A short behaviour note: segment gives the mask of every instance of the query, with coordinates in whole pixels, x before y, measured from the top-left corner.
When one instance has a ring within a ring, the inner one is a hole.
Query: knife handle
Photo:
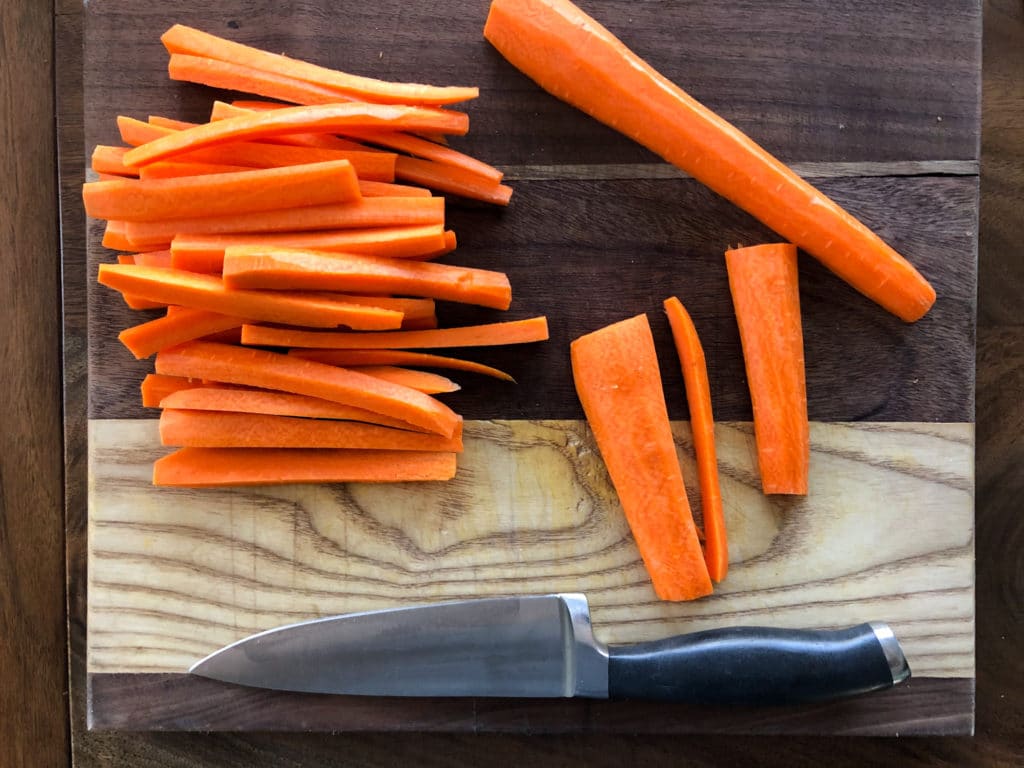
[[[911,672],[897,640],[887,624],[867,623],[840,630],[799,630],[756,627],[737,627],[704,631],[640,644],[609,647],[609,697],[686,702],[703,704],[778,705],[821,701],[887,688],[908,678]]]

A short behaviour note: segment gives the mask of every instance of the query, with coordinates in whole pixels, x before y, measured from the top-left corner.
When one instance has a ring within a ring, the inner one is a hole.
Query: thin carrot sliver
[[[395,175],[397,179],[413,182],[438,191],[505,206],[509,204],[512,193],[511,187],[468,172],[460,168],[433,161],[401,156],[396,159]]]
[[[446,377],[433,373],[388,365],[366,365],[362,366],[348,366],[362,373],[415,389],[426,394],[441,394],[454,392],[460,389],[459,385]]]
[[[175,178],[179,177],[241,172],[250,170],[249,166],[240,166],[211,163],[186,161],[165,161],[155,163],[142,167],[139,171],[139,178],[143,180]]]
[[[241,326],[244,319],[207,311],[188,308],[181,308],[180,310],[157,319],[125,329],[117,337],[137,359],[144,359],[170,346]]]
[[[399,196],[414,197],[428,197],[432,196],[431,190],[424,187],[360,179],[359,184],[360,193],[365,197]]]
[[[489,376],[507,381],[514,382],[513,376],[496,368],[472,361],[444,356],[401,350],[382,349],[378,350],[354,349],[292,349],[287,354],[324,363],[349,367],[356,367],[364,365],[398,365],[455,369]]]

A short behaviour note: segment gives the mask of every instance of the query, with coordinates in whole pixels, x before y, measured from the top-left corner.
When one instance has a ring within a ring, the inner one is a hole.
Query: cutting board
[[[591,0],[583,5],[661,71],[795,167],[901,251],[933,282],[940,299],[923,321],[905,326],[803,255],[800,272],[812,446],[810,493],[803,499],[767,498],[759,492],[749,399],[722,254],[728,244],[770,242],[776,237],[744,213],[626,139],[542,92],[481,40],[487,2],[304,3],[93,0],[85,7],[85,129],[87,146],[118,143],[114,117],[120,113],[203,120],[218,91],[169,81],[158,34],[175,21],[381,79],[480,85],[481,97],[467,106],[472,131],[456,145],[503,168],[516,193],[507,211],[450,200],[447,220],[461,242],[451,261],[508,272],[515,294],[509,313],[443,305],[440,320],[446,326],[547,314],[552,338],[543,344],[465,352],[514,374],[516,385],[461,375],[462,390],[446,399],[467,419],[465,452],[453,482],[399,486],[335,485],[194,491],[151,487],[151,463],[161,455],[155,416],[139,404],[138,385],[153,363],[133,360],[115,336],[138,319],[108,290],[89,284],[89,435],[88,656],[90,727],[105,729],[639,731],[655,732],[966,733],[973,729],[974,356],[981,6],[974,0],[847,3],[840,14],[824,0],[639,3]],[[318,616],[437,600],[553,591],[586,592],[600,640],[624,643],[717,626],[839,627],[867,620],[888,620],[903,644],[915,677],[900,688],[835,704],[763,710],[713,709],[628,702],[388,699],[299,695],[251,690],[188,677],[187,666],[217,648],[259,630]],[[685,301],[702,335],[709,364],[730,545],[731,573],[710,598],[683,604],[657,602],[573,390],[567,348],[573,337],[643,311],[654,327],[673,427],[694,510],[701,511],[683,385],[660,303],[671,294]],[[88,223],[89,274],[114,255],[100,246],[101,226]]]

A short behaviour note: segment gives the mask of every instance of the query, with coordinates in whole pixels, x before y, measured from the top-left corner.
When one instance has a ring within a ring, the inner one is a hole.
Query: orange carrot
[[[229,388],[225,385],[212,385],[177,377],[158,377],[174,381],[150,383],[148,399],[145,380],[143,384],[144,404],[176,409],[220,411],[367,422],[400,429],[417,430],[414,426],[404,421],[363,409],[309,396],[239,387]],[[149,373],[147,380],[158,375]],[[162,397],[156,396],[162,392]]]
[[[446,377],[431,373],[388,365],[366,365],[351,367],[359,372],[415,389],[426,394],[439,394],[455,392],[460,389],[459,385]]]
[[[223,263],[223,277],[225,286],[231,289],[265,289],[312,290],[395,293],[474,304],[499,309],[508,309],[511,301],[511,287],[506,275],[500,272],[450,265],[365,255],[329,253],[252,245],[228,246]]]
[[[154,115],[147,116],[147,123],[159,127],[177,130],[181,130],[193,127],[199,124],[197,123]]]
[[[139,178],[143,180],[163,179],[214,174],[233,173],[249,171],[250,167],[200,162],[184,161],[167,161],[154,163],[139,169]]]
[[[144,407],[160,407],[163,399],[175,392],[193,387],[200,387],[204,384],[198,380],[191,380],[181,377],[156,374],[151,373],[146,375],[141,384],[142,403]]]
[[[489,180],[496,184],[503,178],[503,172],[475,158],[435,142],[405,133],[369,130],[356,128],[347,128],[343,130],[346,136],[387,148],[401,151],[417,157],[464,170],[466,173]]]
[[[439,224],[423,226],[341,230],[322,232],[296,232],[269,234],[205,235],[179,235],[171,242],[172,264],[177,268],[197,272],[221,272],[225,248],[234,245],[259,245],[384,256],[394,258],[412,258],[432,256],[441,252],[448,252],[448,235]],[[454,233],[451,233],[452,245],[454,249]]]
[[[729,283],[739,328],[752,404],[758,459],[764,493],[805,495],[808,489],[809,435],[803,342],[799,302],[796,246],[788,244],[773,244],[728,250],[726,255]]]
[[[376,333],[322,332],[269,327],[254,325],[243,325],[242,342],[247,345],[331,349],[376,349],[431,348],[502,345],[543,341],[549,338],[546,318],[542,316],[522,320],[480,325],[418,331],[400,331]]]
[[[336,204],[356,200],[360,197],[358,180],[351,164],[346,160],[280,168],[245,170],[241,172],[147,180],[126,180],[88,183],[83,185],[83,198],[87,215],[97,218],[116,219],[128,222],[149,222],[203,216],[226,216],[294,207]]]
[[[255,112],[182,130],[133,148],[123,156],[127,166],[139,166],[205,147],[242,140],[251,140],[298,132],[337,133],[347,127],[389,130],[434,130],[445,133],[464,134],[468,131],[468,116],[464,113],[432,108],[396,106],[353,102],[349,103],[291,107],[265,112]]]
[[[138,175],[138,170],[124,165],[123,158],[129,148],[101,145],[97,145],[94,149],[91,159],[91,168],[98,173],[132,177]]]
[[[167,306],[166,302],[155,302],[135,296],[129,293],[122,293],[122,297],[128,307],[134,310],[142,310],[157,309],[167,307],[169,313],[172,308]],[[136,263],[136,254],[126,254],[122,253],[117,255],[117,263],[132,265]]]
[[[571,363],[577,392],[658,598],[665,600],[691,600],[711,593],[712,587],[690,510],[668,416],[653,338],[645,315],[639,315],[576,339],[571,346]]]
[[[339,325],[369,329],[385,329],[400,326],[402,313],[376,307],[351,304],[326,298],[279,291],[242,291],[226,289],[219,278],[174,269],[128,265],[100,264],[98,280],[102,285],[152,301],[159,301],[241,317],[258,318],[264,321],[316,327],[335,327]]]
[[[144,359],[170,346],[229,329],[239,327],[244,321],[239,318],[207,311],[188,308],[181,309],[164,317],[122,330],[118,338],[137,359]]]
[[[478,97],[478,89],[474,87],[442,87],[418,84],[394,83],[352,75],[230,41],[189,27],[174,25],[160,38],[169,54],[188,54],[226,61],[278,74],[331,89],[360,100],[388,103],[441,105],[469,100]]]
[[[435,304],[434,299],[339,293],[324,292],[320,294],[309,293],[305,295],[318,295],[329,300],[370,307],[376,307],[403,313],[403,322],[410,319],[417,320],[435,318]]]
[[[356,228],[417,226],[444,224],[444,197],[378,197],[363,199],[347,203],[284,209],[256,213],[169,219],[157,222],[127,222],[126,234],[131,242],[140,247],[169,242],[178,235],[264,233]]]
[[[430,431],[451,437],[461,418],[440,401],[419,391],[358,372],[262,350],[203,342],[189,342],[162,351],[157,355],[155,367],[157,373],[207,379],[308,395],[362,408],[397,418]]]
[[[439,481],[451,479],[456,473],[456,454],[447,452],[379,451],[348,449],[282,449],[184,448],[155,461],[153,471],[153,484],[159,486],[196,487],[249,486],[300,483]]]
[[[369,423],[260,414],[170,409],[165,408],[161,413],[159,430],[162,444],[168,446],[219,448],[340,448],[377,450],[462,452],[463,448],[461,423],[450,439],[439,435],[393,428]]]
[[[333,135],[322,133],[288,133],[265,137],[259,141],[263,142],[331,150],[370,151],[379,151],[359,143]],[[225,102],[215,101],[211,110],[210,120],[215,121],[247,114],[254,110],[244,109]],[[285,108],[290,105],[276,104],[276,109]]]
[[[705,546],[704,555],[710,577],[717,583],[724,579],[728,569],[728,546],[715,446],[714,421],[705,355],[692,319],[677,297],[671,297],[662,303],[668,317],[674,341],[680,360],[691,421],[701,496]]]
[[[128,238],[126,234],[126,225],[125,221],[109,220],[106,223],[104,233],[101,244],[105,247],[114,250],[128,251],[135,250],[134,244]]]
[[[359,189],[362,196],[367,197],[397,196],[418,197],[431,197],[431,191],[423,187],[359,179]]]
[[[551,93],[634,139],[703,183],[815,257],[852,286],[907,322],[917,320],[926,313],[935,301],[935,290],[909,263],[868,228],[736,128],[661,75],[569,0],[493,0],[483,34],[509,61]]]
[[[401,350],[379,349],[292,349],[287,354],[328,364],[352,367],[367,365],[400,365],[454,369],[477,373],[508,381],[514,382],[513,377],[501,370],[475,362],[456,358]]]
[[[169,250],[159,250],[155,251],[143,252],[132,254],[133,258],[130,263],[146,266],[161,267],[171,267],[171,254]],[[126,263],[120,261],[119,259],[119,263]]]
[[[502,205],[508,205],[513,189],[506,185],[494,182],[459,168],[432,161],[401,156],[396,159],[395,177],[405,181],[410,181],[443,192]]]

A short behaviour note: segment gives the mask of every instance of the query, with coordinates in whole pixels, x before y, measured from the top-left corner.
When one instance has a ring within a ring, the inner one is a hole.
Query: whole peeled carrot
[[[568,0],[493,0],[483,34],[509,61],[552,94],[627,135],[719,193],[810,254],[865,295],[909,323],[922,317],[935,302],[935,291],[915,268],[867,227],[736,128],[704,106],[652,68],[601,25]]]
[[[808,490],[809,436],[803,341],[799,302],[796,247],[790,244],[770,244],[729,250],[726,254],[729,283],[739,328],[753,411],[755,436],[763,491],[767,494],[806,494]]]

